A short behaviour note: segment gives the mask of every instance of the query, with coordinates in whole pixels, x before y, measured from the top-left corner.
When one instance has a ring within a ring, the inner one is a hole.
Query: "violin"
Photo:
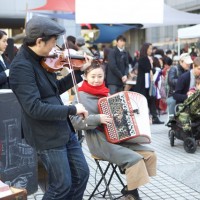
[[[75,70],[80,70],[80,69],[86,62],[85,57],[80,55],[70,54],[70,56],[69,56],[67,51],[61,51],[56,49],[52,49],[52,50],[49,55],[49,56],[44,57],[41,62],[42,67],[49,72],[54,72],[62,70],[65,67],[70,67],[70,65]]]

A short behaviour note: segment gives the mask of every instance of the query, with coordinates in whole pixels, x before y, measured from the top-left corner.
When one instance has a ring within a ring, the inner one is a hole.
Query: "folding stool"
[[[97,165],[97,169],[99,169],[100,173],[102,177],[101,177],[93,191],[88,200],[89,200],[93,197],[94,197],[99,194],[103,194],[102,195],[104,199],[106,195],[107,192],[110,200],[114,200],[114,198],[111,192],[109,187],[113,177],[114,174],[118,179],[122,186],[123,187],[125,187],[125,185],[122,180],[120,176],[117,171],[117,165],[108,161],[103,160],[92,155],[92,157],[95,161]],[[106,188],[105,189],[105,190],[98,192],[99,187],[102,182],[103,181]],[[106,180],[106,175],[108,171],[111,167],[112,171],[108,180]],[[101,165],[100,162],[107,162],[107,166],[106,166],[105,170],[103,170]],[[121,170],[119,171],[122,173],[124,173]]]

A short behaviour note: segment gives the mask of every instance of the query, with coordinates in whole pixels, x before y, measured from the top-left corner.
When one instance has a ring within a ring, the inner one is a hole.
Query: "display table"
[[[7,195],[4,197],[0,198],[2,200],[27,200],[27,193],[26,189],[20,189],[12,187],[10,187],[11,193],[13,194]]]
[[[26,188],[29,195],[37,191],[38,187],[37,168],[36,154],[33,148],[26,144],[25,140],[22,138],[21,119],[21,109],[19,104],[15,96],[11,90],[0,90],[0,112],[1,110],[0,119],[0,175],[0,179],[5,183],[10,186],[17,188]]]

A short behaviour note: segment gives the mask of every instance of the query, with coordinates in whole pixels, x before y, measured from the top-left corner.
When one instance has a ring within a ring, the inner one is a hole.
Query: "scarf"
[[[88,83],[87,81],[83,81],[83,82],[82,86],[78,88],[78,91],[82,91],[92,95],[103,97],[104,97],[108,96],[109,90],[105,85],[105,83],[101,84],[103,85],[97,86],[93,86],[89,84]]]

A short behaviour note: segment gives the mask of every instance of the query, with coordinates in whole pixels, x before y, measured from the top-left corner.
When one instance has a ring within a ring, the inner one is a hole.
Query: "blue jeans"
[[[70,138],[66,146],[46,150],[38,151],[38,155],[40,156],[41,160],[47,171],[48,175],[48,188],[46,192],[43,197],[43,200],[82,200],[89,176],[89,169],[79,143],[74,133],[71,133]]]
[[[172,97],[168,97],[166,101],[168,106],[168,114],[170,115],[174,115],[175,113],[176,100],[171,96]]]

